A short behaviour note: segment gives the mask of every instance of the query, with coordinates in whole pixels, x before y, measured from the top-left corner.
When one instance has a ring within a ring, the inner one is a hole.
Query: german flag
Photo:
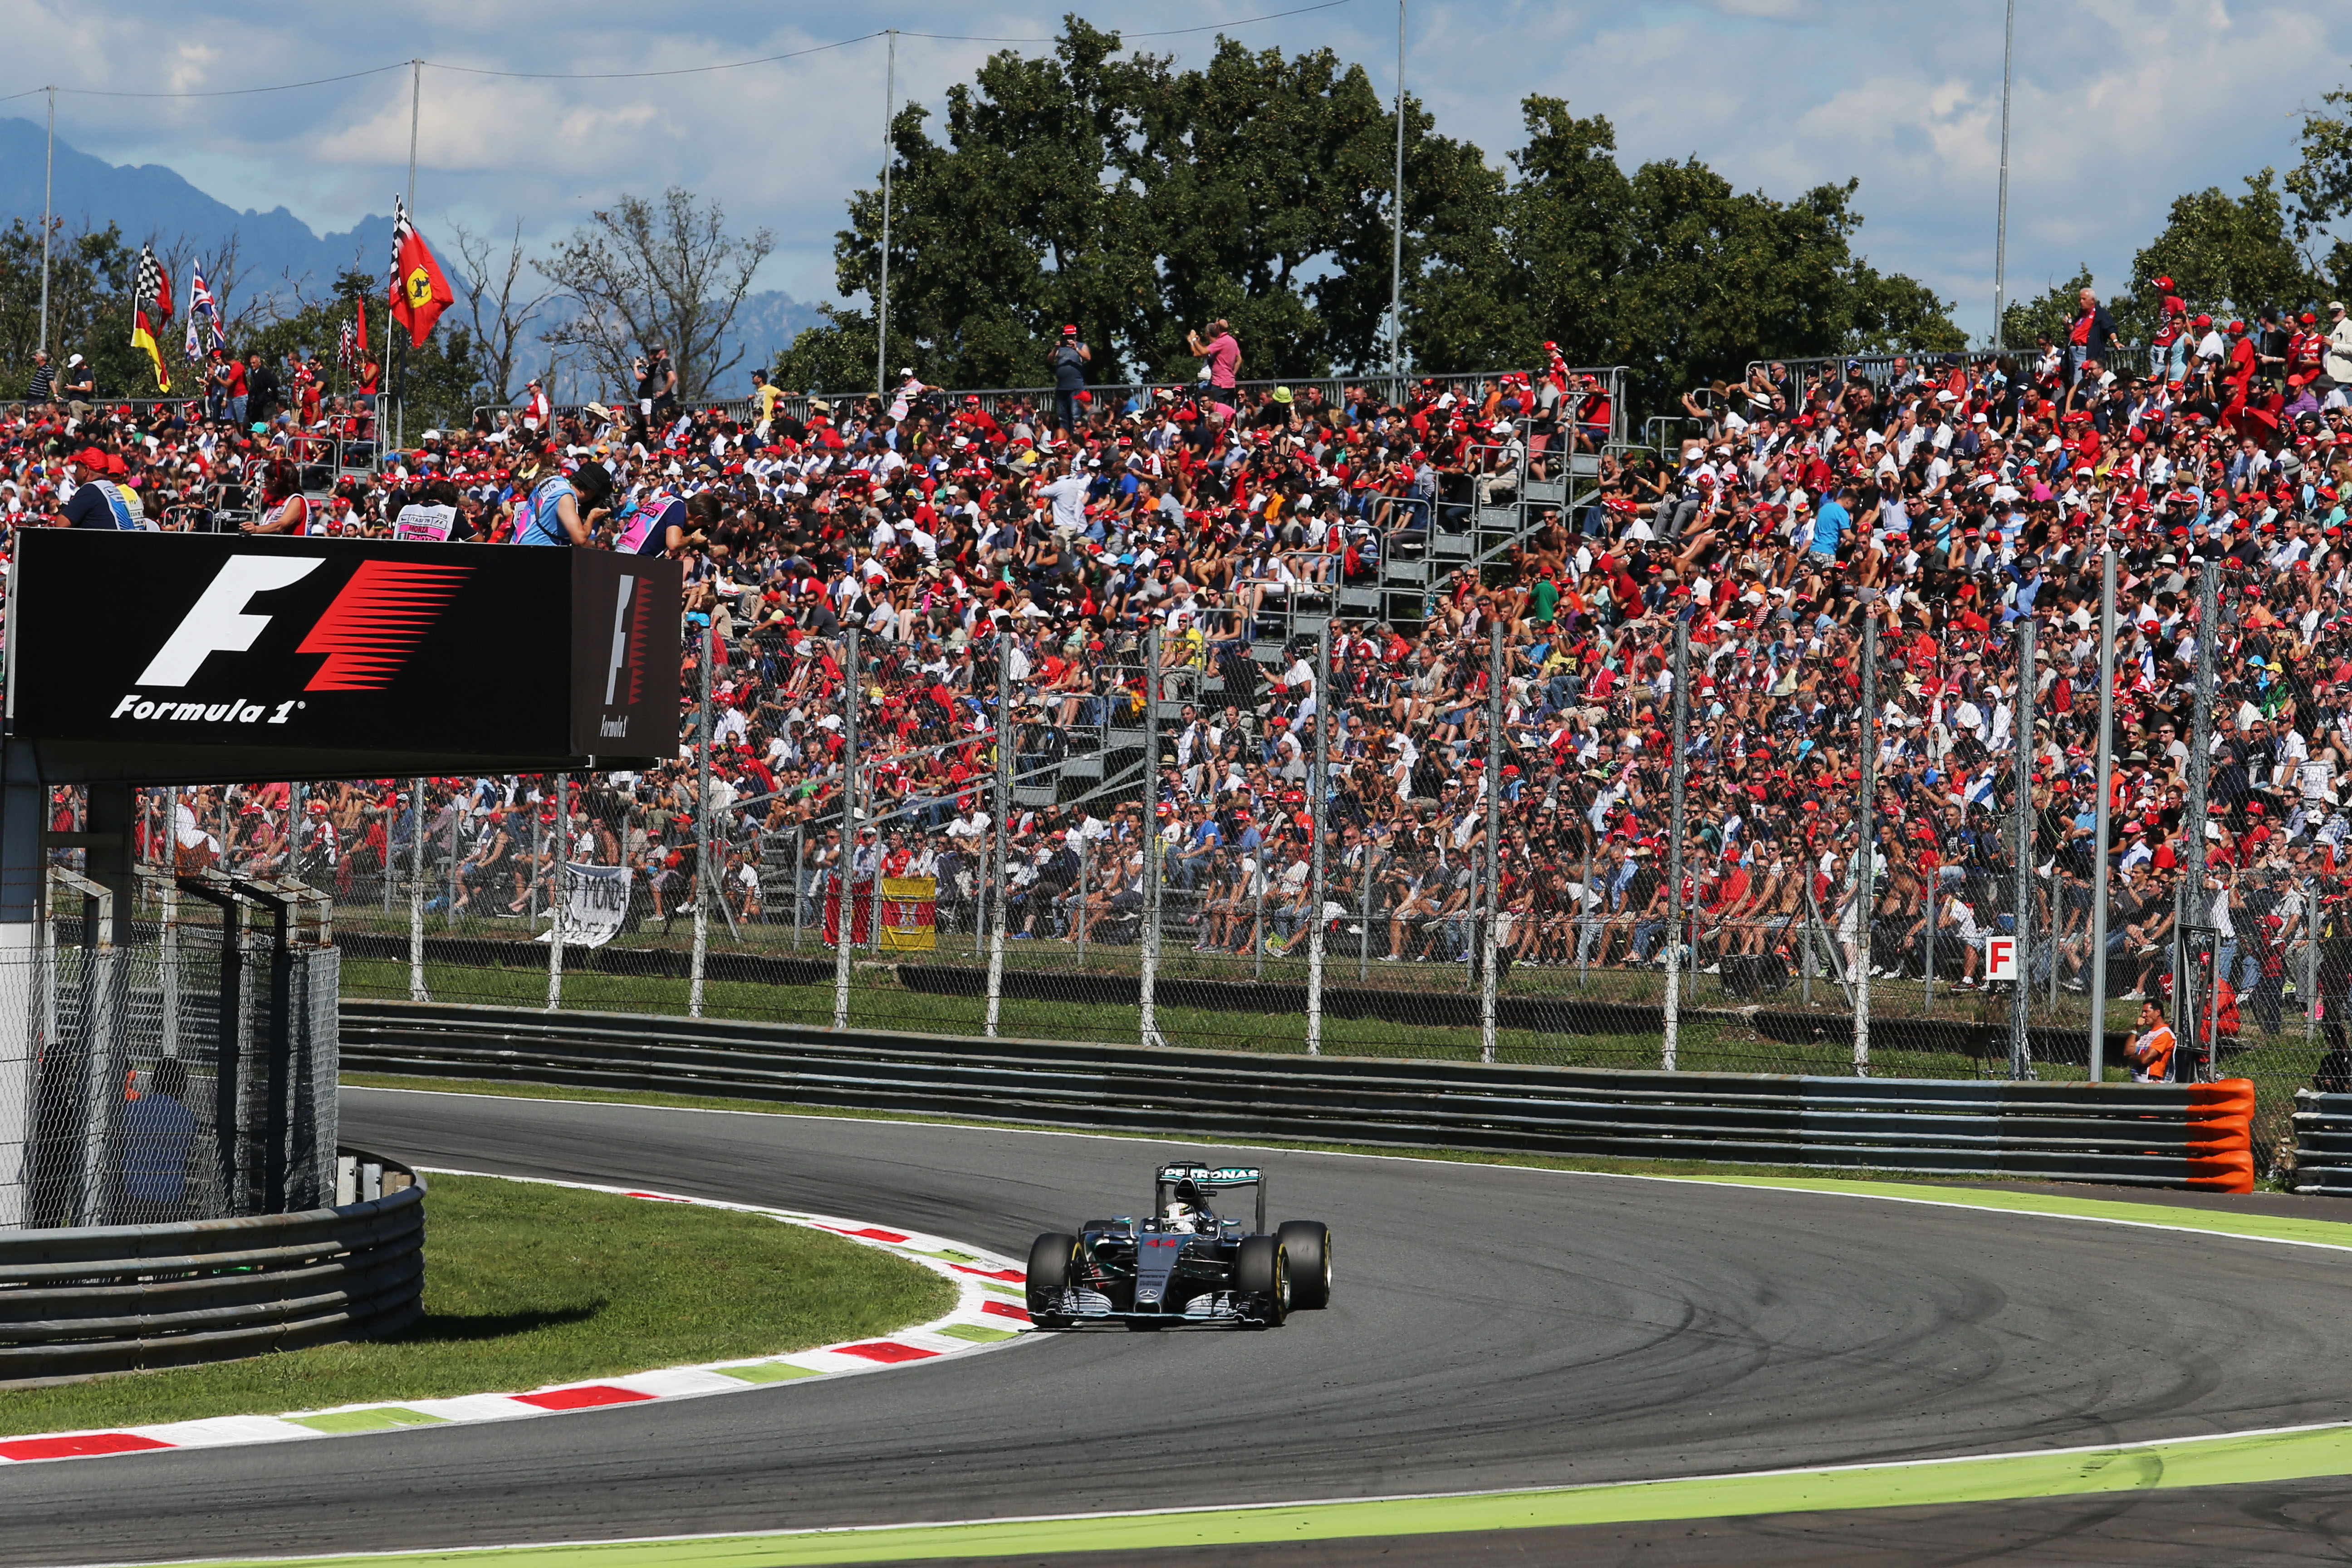
[[[131,340],[132,346],[145,353],[152,364],[159,393],[170,394],[172,384],[169,373],[150,323],[148,312],[143,303],[135,308],[133,328]]]

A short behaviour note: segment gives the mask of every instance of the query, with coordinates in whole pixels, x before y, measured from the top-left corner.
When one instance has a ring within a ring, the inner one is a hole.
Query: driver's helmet
[[[1202,1194],[1193,1180],[1186,1179],[1178,1183],[1162,1215],[1163,1219],[1173,1224],[1190,1225],[1199,1217],[1205,1208]]]

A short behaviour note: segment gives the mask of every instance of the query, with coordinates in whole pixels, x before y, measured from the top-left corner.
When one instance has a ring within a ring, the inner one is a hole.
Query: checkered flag
[[[162,319],[168,320],[173,311],[163,270],[150,244],[142,245],[135,282],[134,307],[142,308],[153,304]]]

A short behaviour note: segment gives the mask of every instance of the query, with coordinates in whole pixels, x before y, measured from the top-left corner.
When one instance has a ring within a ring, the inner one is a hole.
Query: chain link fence
[[[1756,614],[1742,637],[1664,607],[1570,630],[1484,586],[1433,604],[1418,629],[1296,604],[1270,638],[1239,609],[1160,612],[1142,633],[1045,616],[957,626],[905,616],[870,633],[719,635],[693,655],[679,761],[642,773],[152,792],[144,813],[155,853],[256,876],[284,868],[334,893],[348,994],[1216,1048],[1647,1068],[2053,1079],[2125,1076],[2141,1002],[2156,998],[2182,1041],[2173,1076],[2252,1076],[2265,1162],[2282,1162],[2291,1094],[2340,1063],[2352,955],[2326,870],[2352,731],[2341,686],[2277,670],[2219,567],[2165,590],[2126,594],[2109,640],[2095,595],[2059,593],[2022,618],[1991,605],[1927,619],[1899,593],[1857,595],[1842,616]],[[2186,844],[2215,851],[2204,890],[2183,889]],[[2111,710],[2107,814],[2100,814],[2102,686]],[[2194,629],[2209,613],[2222,628],[2200,661]]]

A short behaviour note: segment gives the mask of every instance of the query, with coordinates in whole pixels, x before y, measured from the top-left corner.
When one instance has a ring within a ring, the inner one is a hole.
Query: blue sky
[[[1518,100],[1543,91],[1613,120],[1626,161],[1696,154],[1739,184],[1786,197],[1816,182],[1860,177],[1861,246],[1878,265],[1929,282],[1973,333],[1990,321],[2001,57],[2002,0],[1894,5],[1826,0],[1412,0],[1407,78],[1447,133],[1473,140],[1496,163],[1519,139]],[[2272,0],[2031,0],[2019,7],[2009,256],[2011,293],[2032,293],[2086,262],[2104,283],[2118,286],[2175,195],[2293,163],[2299,111],[2352,79],[2352,5]],[[548,240],[614,194],[679,183],[720,200],[738,226],[769,226],[780,242],[760,285],[832,299],[831,242],[846,193],[878,168],[885,48],[878,38],[774,65],[653,80],[530,81],[425,69],[416,209],[426,226],[445,216]],[[0,94],[44,83],[122,93],[233,89],[330,76],[412,57],[491,70],[593,72],[679,68],[801,49],[879,28],[1024,38],[1050,37],[1066,6],[911,1],[867,6],[579,0],[563,7],[419,0],[400,5],[166,5],[153,0],[72,7],[0,0],[11,61]],[[294,91],[193,99],[60,95],[59,135],[110,161],[163,163],[237,207],[286,205],[321,233],[385,209],[405,174],[410,101],[407,70]],[[1329,47],[1363,63],[1384,92],[1394,80],[1397,10],[1391,0],[1349,3],[1232,30],[1252,47]],[[1226,23],[1286,9],[1296,0],[1200,0],[1185,7],[1109,0],[1081,10],[1095,25],[1131,31]],[[898,92],[935,105],[999,43],[901,38]],[[1214,35],[1195,33],[1147,45],[1197,63]],[[37,120],[38,98],[0,106]]]

